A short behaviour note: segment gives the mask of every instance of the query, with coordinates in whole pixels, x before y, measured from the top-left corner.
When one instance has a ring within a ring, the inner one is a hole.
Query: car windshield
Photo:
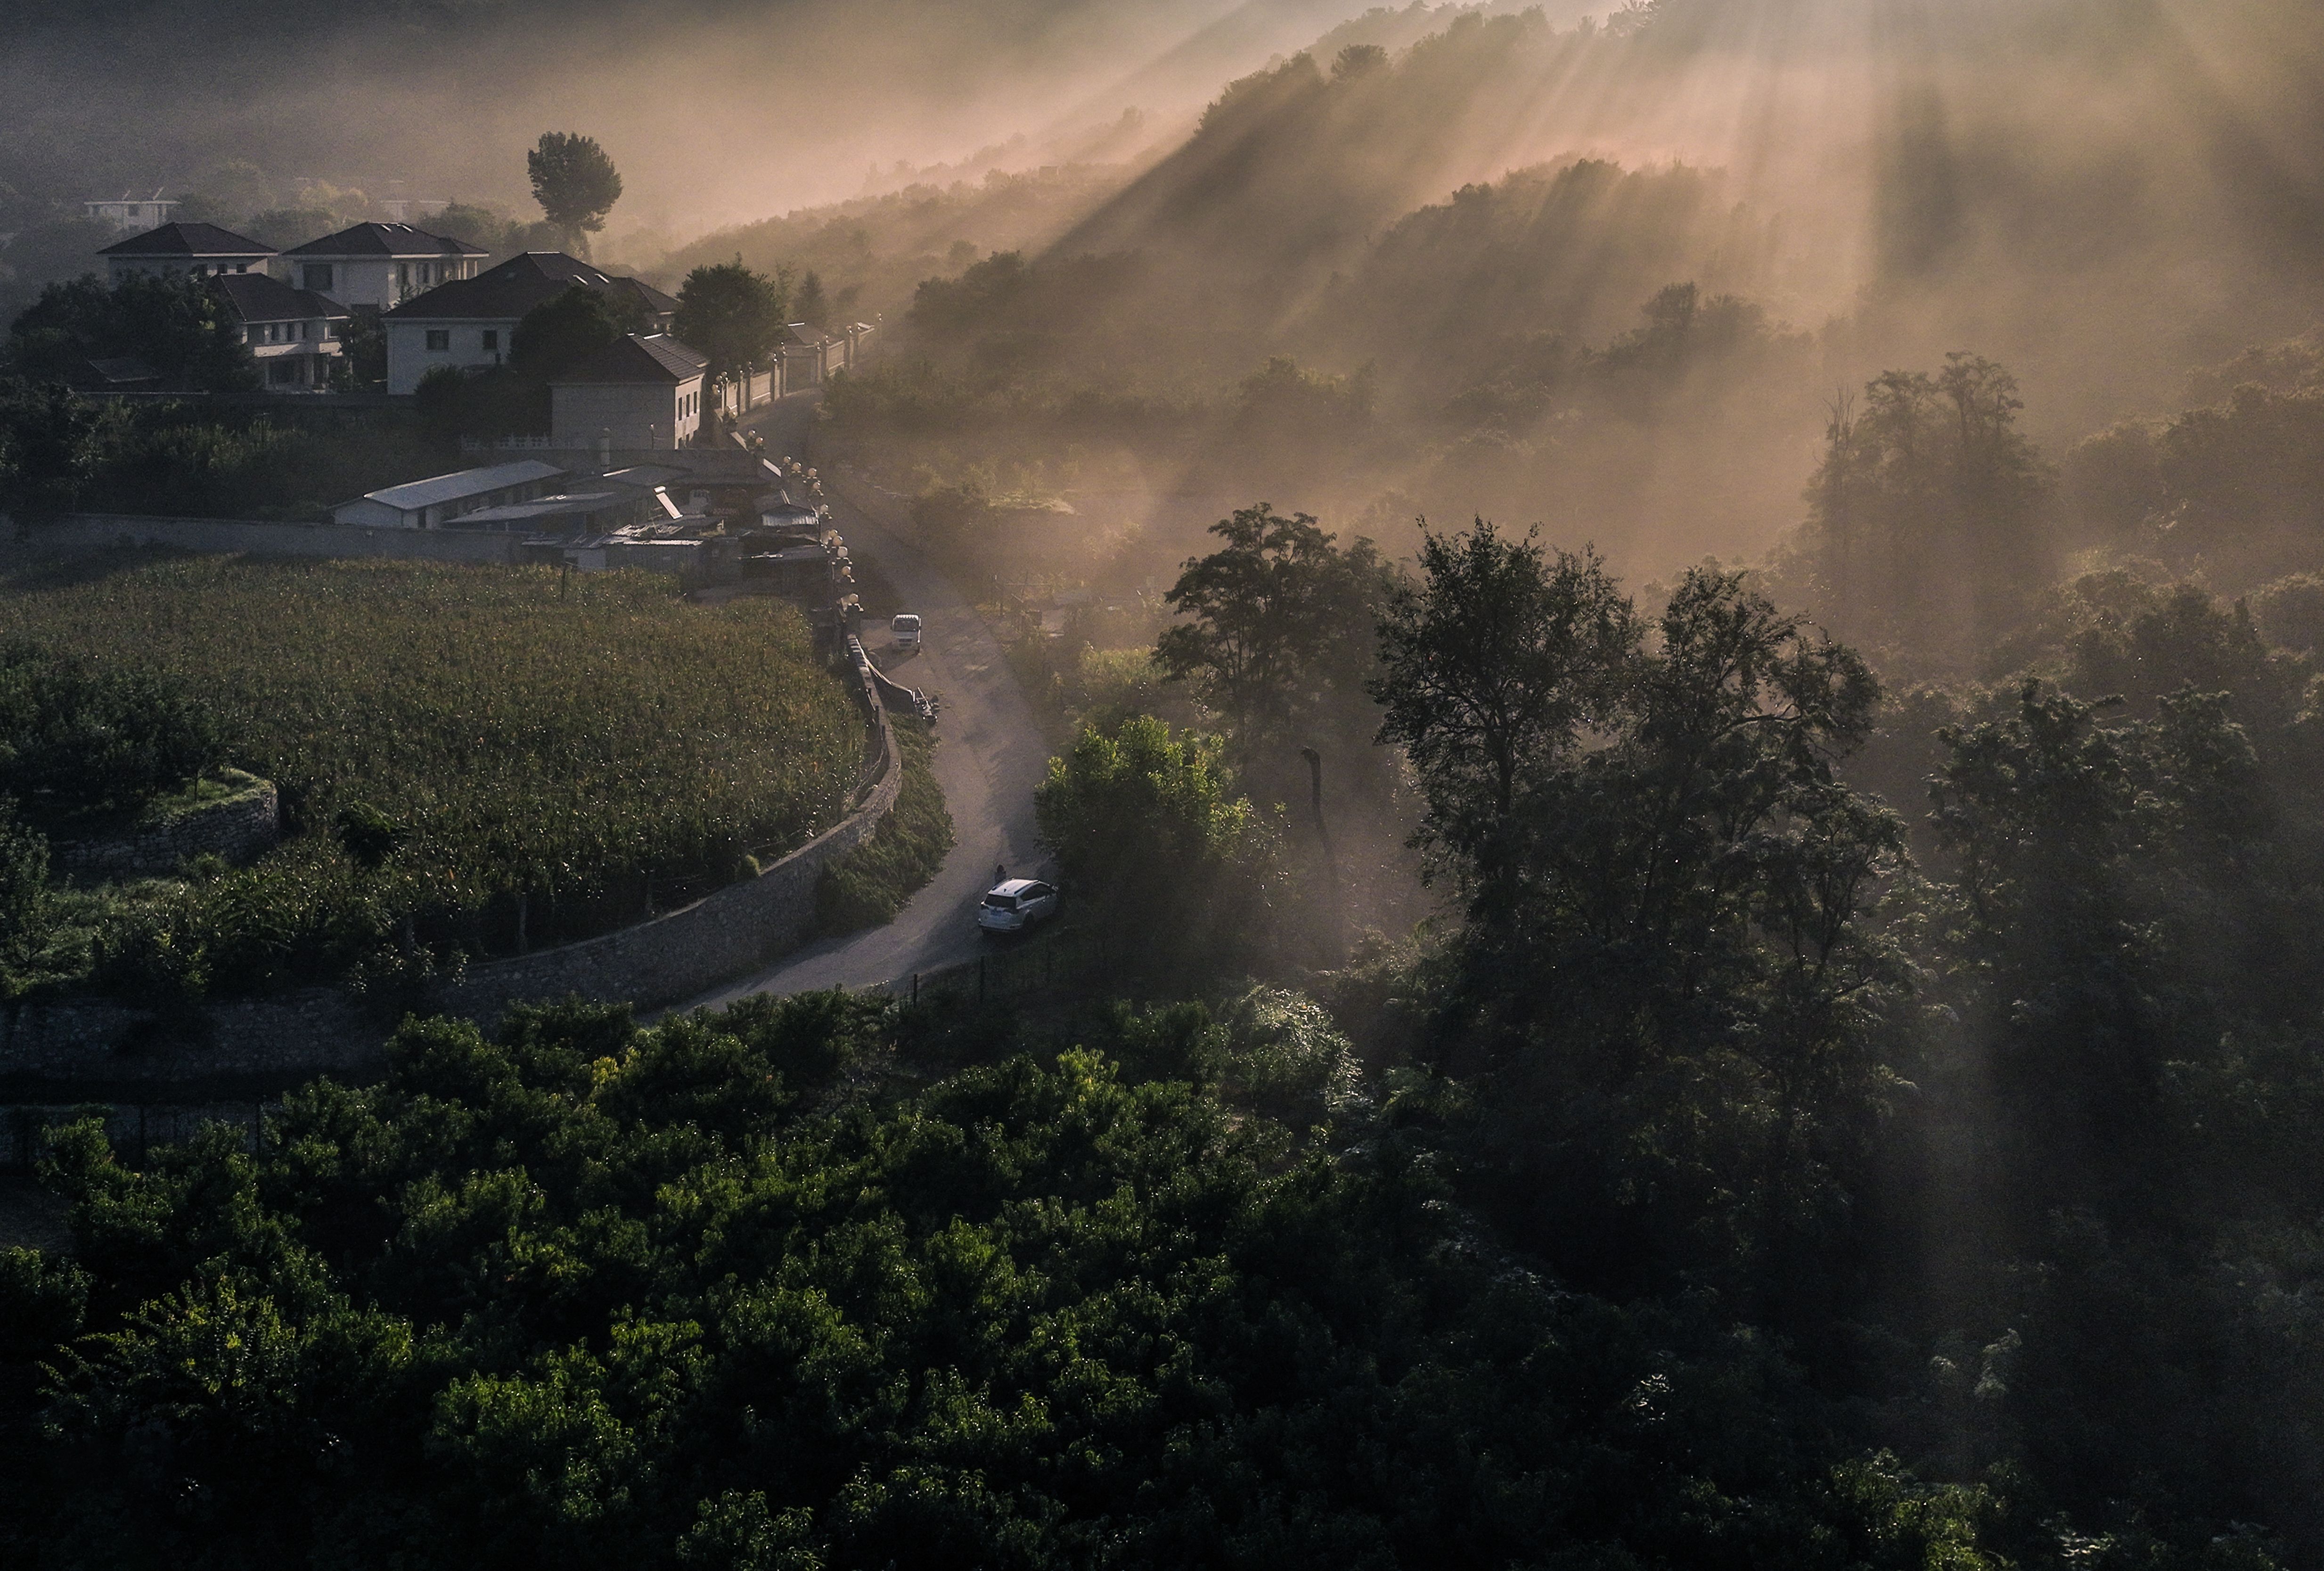
[[[1017,900],[1015,896],[995,892],[985,895],[983,903],[987,906],[1001,910],[1014,910],[1017,904]]]
[[[892,624],[895,629],[902,631],[913,631],[918,629],[920,624],[918,617],[911,615],[899,615],[893,619]]]

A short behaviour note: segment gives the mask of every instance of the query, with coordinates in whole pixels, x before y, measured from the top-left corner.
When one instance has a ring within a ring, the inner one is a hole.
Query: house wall
[[[552,441],[584,448],[609,434],[613,448],[669,450],[691,441],[700,426],[699,395],[703,393],[703,379],[699,375],[674,387],[668,384],[571,384],[552,385]],[[690,412],[680,414],[689,397],[695,400]]]
[[[388,364],[387,392],[397,396],[413,394],[427,374],[439,365],[471,370],[498,364],[505,357],[516,324],[515,319],[440,321],[390,319],[384,321]],[[430,330],[448,333],[448,348],[442,350],[429,350],[426,337]],[[487,347],[484,337],[488,333],[495,335],[495,347]]]
[[[161,258],[106,257],[108,282],[115,283],[129,276],[177,276],[189,273],[200,277],[221,273],[268,271],[263,259],[214,258],[197,261]]]
[[[294,287],[314,290],[345,305],[386,309],[399,303],[401,297],[395,289],[393,266],[391,260],[373,257],[353,259],[288,257],[281,270],[284,281]],[[330,283],[309,283],[309,267],[326,263],[331,270]]]

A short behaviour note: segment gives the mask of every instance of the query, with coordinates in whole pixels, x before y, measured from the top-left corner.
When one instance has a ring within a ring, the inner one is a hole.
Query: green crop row
[[[83,916],[44,968],[58,984],[86,978],[124,993],[253,992],[311,981],[376,982],[606,930],[795,846],[846,814],[864,756],[864,725],[842,684],[814,664],[806,624],[789,606],[752,599],[711,609],[681,603],[659,578],[420,564],[126,557],[0,578],[0,640],[23,640],[98,668],[130,668],[170,677],[215,712],[229,762],[275,781],[285,808],[285,842],[255,864],[69,903]]]

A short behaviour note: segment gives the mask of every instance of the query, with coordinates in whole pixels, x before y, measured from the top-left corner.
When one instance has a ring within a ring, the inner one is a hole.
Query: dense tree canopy
[[[1666,1565],[1969,1566],[1994,1503],[1978,1491],[1933,1491],[1832,1446],[1784,1358],[1703,1305],[1634,1311],[1558,1290],[1520,1263],[1462,1241],[1459,1217],[1367,1099],[1284,1100],[1333,1059],[1297,1007],[1260,996],[1215,1024],[1200,1010],[1117,1014],[1101,1030],[1126,1057],[1179,1068],[1134,1084],[1096,1052],[1008,1058],[888,1104],[830,1095],[897,1049],[942,1053],[945,1033],[883,1005],[820,994],[638,1029],[622,1010],[523,1010],[489,1040],[464,1023],[407,1024],[377,1087],[318,1085],[290,1099],[254,1152],[226,1130],[141,1163],[84,1123],[56,1136],[47,1174],[72,1204],[73,1258],[0,1252],[0,1441],[8,1455],[0,1533],[10,1557],[122,1565],[902,1566]],[[1223,1103],[1183,1077],[1188,1069],[1249,1100]]]
[[[787,272],[770,276],[752,272],[739,261],[700,266],[689,271],[679,289],[673,330],[680,340],[709,357],[713,375],[766,366],[788,324],[789,305],[789,279]]]

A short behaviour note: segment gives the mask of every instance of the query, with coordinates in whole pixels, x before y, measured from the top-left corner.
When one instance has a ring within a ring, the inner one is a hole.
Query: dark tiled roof
[[[504,320],[521,318],[529,310],[575,284],[609,291],[630,281],[617,280],[583,262],[560,253],[526,253],[502,263],[471,279],[446,282],[382,314],[391,318],[429,320]]]
[[[662,334],[645,337],[629,334],[552,380],[554,384],[656,383],[674,385],[702,375],[708,361],[681,343]]]
[[[285,256],[353,257],[483,256],[488,253],[462,240],[437,236],[405,224],[365,222],[283,252]]]
[[[636,278],[623,277],[613,280],[615,288],[630,294],[644,305],[649,311],[659,315],[670,315],[678,309],[679,301]]]
[[[174,222],[101,249],[99,255],[131,257],[257,257],[275,255],[273,247],[209,224],[195,222]]]
[[[209,281],[211,287],[225,294],[240,319],[245,323],[326,318],[344,319],[349,316],[347,309],[317,292],[293,288],[263,273],[223,274]]]

